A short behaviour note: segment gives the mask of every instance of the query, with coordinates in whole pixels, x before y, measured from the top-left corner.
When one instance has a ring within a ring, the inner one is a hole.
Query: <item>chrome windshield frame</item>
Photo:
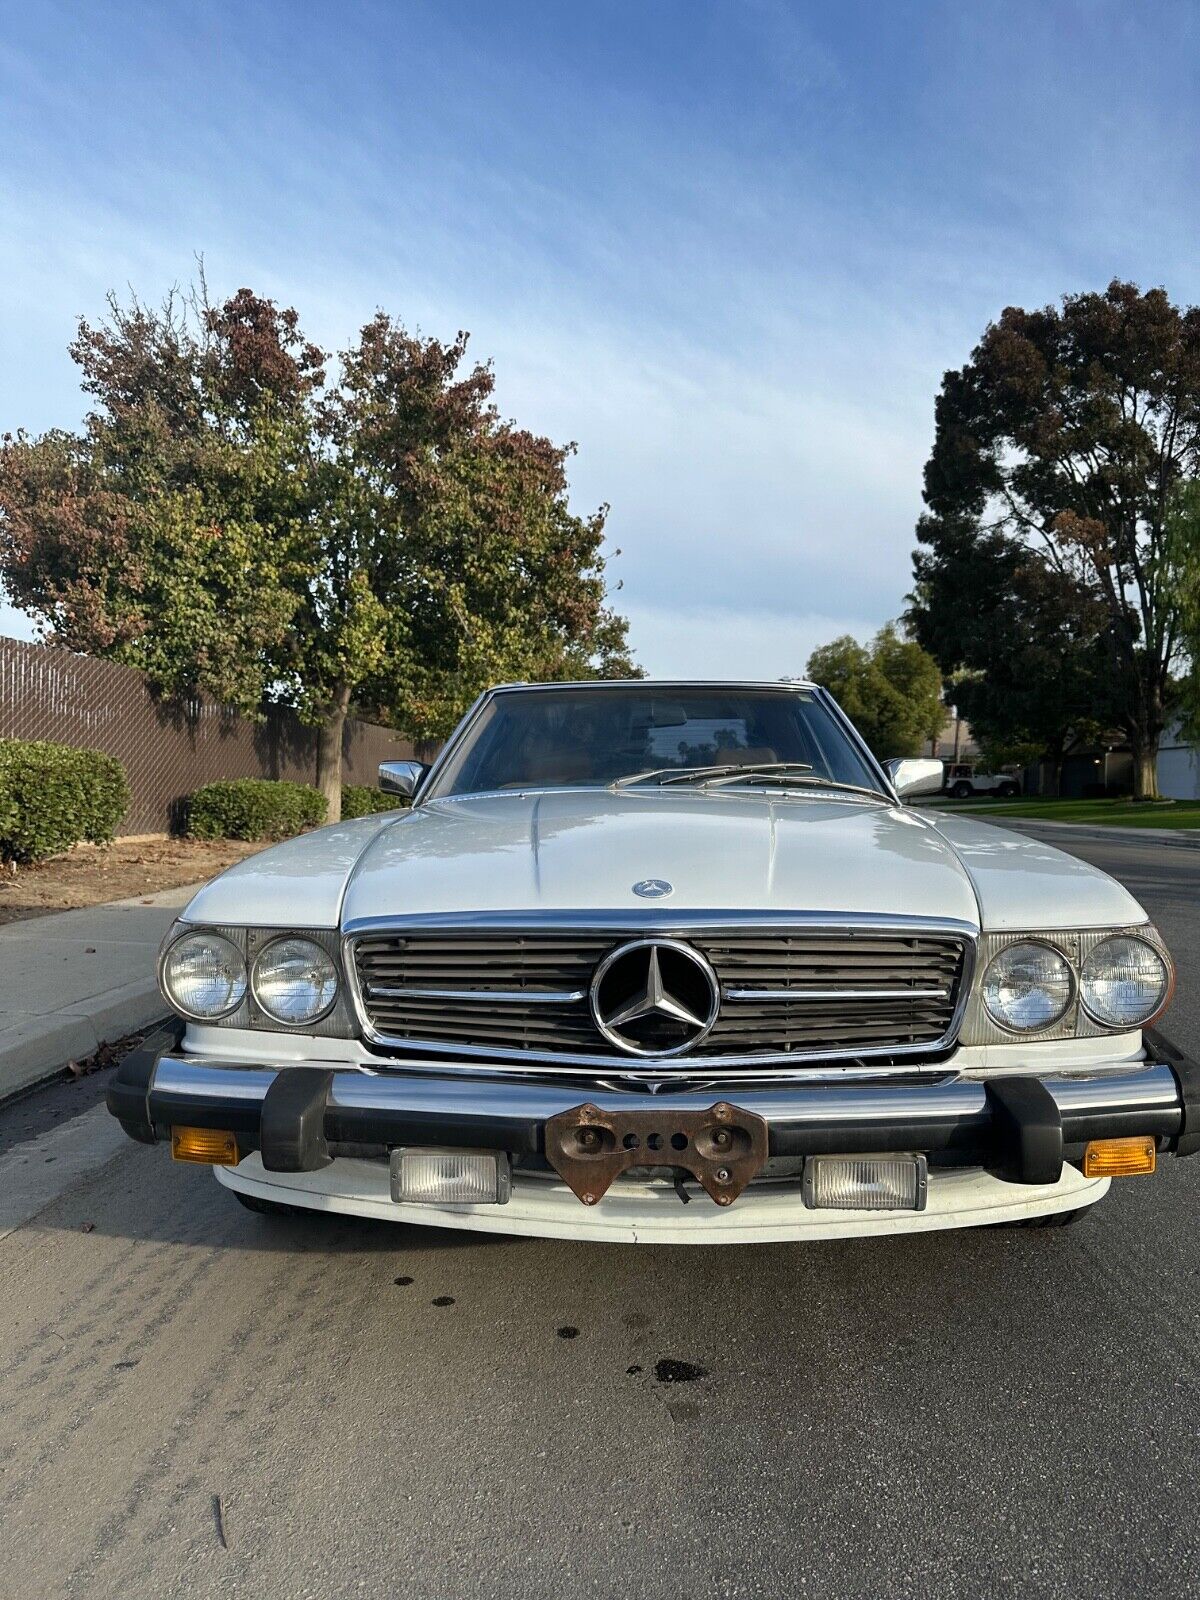
[[[902,804],[885,770],[833,696],[821,686],[805,682],[783,683],[777,681],[676,679],[601,679],[576,682],[511,684],[496,685],[481,693],[463,716],[430,767],[413,800],[414,809],[434,800],[467,800],[483,794],[552,792],[564,788],[602,788],[606,785],[549,785],[533,783],[521,787],[520,791],[469,791],[453,794],[438,794],[437,786],[443,772],[495,698],[507,694],[533,694],[573,690],[600,693],[622,688],[661,689],[668,692],[687,689],[738,691],[765,691],[802,694],[816,700],[826,709],[870,774],[876,778],[881,799],[896,805]]]

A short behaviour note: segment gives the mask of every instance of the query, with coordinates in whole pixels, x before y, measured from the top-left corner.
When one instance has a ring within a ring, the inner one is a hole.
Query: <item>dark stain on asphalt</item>
[[[667,1384],[691,1382],[707,1376],[707,1370],[695,1364],[665,1357],[657,1362],[655,1368],[655,1377],[659,1383]]]
[[[560,1339],[571,1340],[577,1337],[579,1332],[578,1328],[571,1325],[564,1325],[557,1329],[557,1335]]]
[[[223,1510],[219,1494],[211,1497],[211,1506],[216,1536],[221,1549],[228,1549],[227,1537],[225,1531]]]
[[[627,1375],[636,1375],[641,1373],[643,1369],[640,1364],[632,1364],[627,1369]]]
[[[394,1278],[395,1286],[407,1286],[412,1284],[414,1280],[412,1276],[408,1275],[400,1275]]]
[[[122,1360],[113,1364],[112,1370],[116,1371],[129,1370],[136,1368],[138,1364],[137,1360]]]
[[[629,1312],[622,1319],[625,1326],[631,1329],[639,1329],[648,1327],[650,1318],[643,1312]]]
[[[452,1306],[455,1302],[454,1297],[443,1295],[434,1298],[431,1303],[435,1306],[440,1307]]]

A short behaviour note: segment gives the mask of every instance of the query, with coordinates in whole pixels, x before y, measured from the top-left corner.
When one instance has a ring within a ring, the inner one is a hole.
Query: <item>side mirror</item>
[[[882,763],[898,795],[904,798],[940,792],[943,786],[945,764],[940,760],[928,758],[893,758]]]
[[[379,787],[384,791],[411,799],[428,769],[425,763],[414,760],[381,763],[378,770]]]

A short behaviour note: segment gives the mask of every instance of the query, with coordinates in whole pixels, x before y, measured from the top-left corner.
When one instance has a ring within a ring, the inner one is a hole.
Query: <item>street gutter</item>
[[[1200,829],[1171,829],[1128,827],[1087,823],[1059,822],[1035,818],[997,816],[991,817],[972,811],[971,817],[993,826],[1019,831],[1032,831],[1045,830],[1079,838],[1128,842],[1139,840],[1191,849],[1200,849]]]
[[[192,884],[148,895],[0,925],[0,1103],[60,1075],[70,1064],[91,1058],[100,1048],[146,1028],[161,1018],[165,1009],[154,975],[158,944],[176,916],[200,886]]]

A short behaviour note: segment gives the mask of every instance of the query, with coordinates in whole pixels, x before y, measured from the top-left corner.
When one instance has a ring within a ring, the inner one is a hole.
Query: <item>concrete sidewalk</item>
[[[85,1058],[101,1046],[146,1026],[166,1012],[155,981],[155,957],[162,936],[198,886],[193,885],[122,901],[0,925],[0,1100],[54,1075],[70,1061]]]

